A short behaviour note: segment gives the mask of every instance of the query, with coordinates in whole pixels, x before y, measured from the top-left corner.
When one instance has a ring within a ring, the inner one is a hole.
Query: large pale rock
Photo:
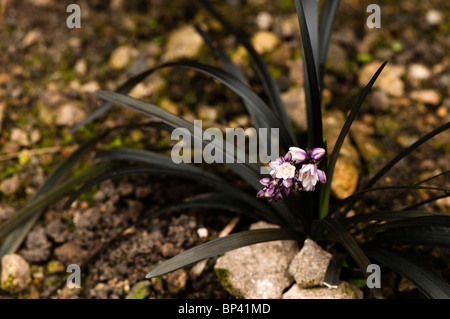
[[[304,289],[298,285],[294,285],[283,295],[283,299],[363,299],[363,294],[361,290],[355,286],[347,282],[342,281],[337,288],[329,288],[325,287]]]
[[[229,252],[218,259],[215,266],[215,270],[222,282],[225,288],[232,294],[240,298],[253,299],[277,299],[281,298],[283,290],[289,286],[292,282],[292,278],[288,272],[288,268],[291,261],[298,250],[298,244],[294,241],[271,241],[273,242],[262,243],[244,247]],[[250,229],[271,228],[279,227],[263,222],[259,222],[252,225]]]
[[[304,288],[308,288],[323,285],[324,280],[328,265],[332,257],[330,253],[324,250],[316,243],[310,239],[306,239],[302,248],[298,254],[293,259],[289,267],[289,272],[294,278],[299,287]]]
[[[16,254],[8,254],[3,256],[2,260],[1,283],[0,288],[4,291],[11,293],[17,293],[26,289],[31,281],[30,269],[28,264],[20,255]]]

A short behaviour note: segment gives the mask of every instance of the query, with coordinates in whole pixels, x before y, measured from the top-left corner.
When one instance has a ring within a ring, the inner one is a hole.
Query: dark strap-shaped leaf
[[[414,217],[418,217],[434,215],[441,216],[449,216],[446,214],[437,212],[433,212],[413,210],[403,211],[404,210],[397,211],[388,210],[384,211],[377,211],[365,214],[360,214],[350,217],[346,218],[342,218],[341,222],[346,225],[349,225],[357,223],[361,223],[378,222],[394,220],[399,219],[404,219]]]
[[[387,204],[388,203],[397,198],[398,198],[408,192],[408,189],[403,190],[403,191],[393,195],[394,196],[391,196],[386,200],[377,206],[377,207],[381,208],[386,206]],[[450,171],[446,171],[441,173],[440,173],[420,181],[414,184],[414,186],[419,186],[432,180],[443,176],[449,173],[450,173]]]
[[[441,247],[450,248],[450,228],[442,226],[436,225],[434,226],[419,226],[413,227],[392,229],[377,233],[371,243],[375,245],[385,245],[389,246],[396,245],[412,245],[416,246],[419,245],[435,247],[437,246]]]
[[[324,76],[328,50],[329,45],[333,26],[340,1],[338,0],[326,0],[323,5],[322,12],[320,19],[319,30],[319,56],[318,60],[319,68],[319,79],[320,87],[323,88],[323,80]]]
[[[238,68],[233,62],[223,51],[216,42],[215,43],[203,29],[199,26],[195,25],[196,30],[202,37],[205,43],[209,47],[216,57],[221,63],[224,69],[229,72],[245,84],[249,86],[247,81],[244,76]],[[245,99],[243,102],[246,109],[249,114],[252,121],[257,129],[260,128],[265,127],[264,123],[259,116],[258,117]]]
[[[5,221],[0,226],[0,238],[13,231],[17,227],[27,220],[32,217],[51,203],[72,191],[76,187],[97,176],[100,175],[114,167],[114,163],[107,162],[90,168],[84,172],[53,188],[43,194],[34,201]]]
[[[418,226],[422,227],[435,226],[439,226],[450,227],[450,215],[445,214],[435,215],[431,214],[427,216],[421,216],[399,219],[380,224],[375,225],[371,227],[372,231],[377,232],[381,232],[390,229],[412,227]]]
[[[427,199],[411,205],[404,207],[403,210],[411,210],[426,204],[445,198],[450,196],[450,193],[446,192],[448,193],[440,195],[434,196],[433,196]]]
[[[303,5],[301,0],[295,0],[295,3],[297,11],[301,34],[302,43],[303,59],[306,73],[304,77],[306,104],[308,128],[308,147],[312,148],[315,147],[323,147],[323,134],[322,127],[321,104],[321,100],[320,91],[317,72],[315,59],[310,37],[310,35],[304,11]]]
[[[327,173],[327,182],[324,189],[323,198],[321,202],[322,204],[320,215],[320,218],[324,218],[328,213],[330,196],[331,192],[331,185],[333,177],[335,167],[338,157],[340,150],[347,135],[354,120],[366,97],[378,77],[385,66],[387,62],[386,60],[379,68],[367,85],[361,94],[356,103],[353,107],[345,122],[337,139],[332,153],[328,164]]]
[[[208,193],[199,195],[189,198],[187,198],[181,202],[164,207],[157,212],[160,214],[175,211],[197,208],[206,208],[210,210],[220,210],[227,211],[247,216],[255,220],[259,220],[263,217],[252,206],[235,196],[235,194],[228,192],[224,192],[222,193]]]
[[[429,298],[434,299],[450,299],[450,286],[430,269],[430,268],[420,263],[409,256],[400,253],[379,248],[371,248],[366,249],[367,254],[385,265],[409,280],[412,283],[423,293]]]
[[[168,156],[149,151],[123,148],[99,152],[95,157],[100,160],[133,161],[153,165],[157,167],[162,167],[169,171],[176,172],[183,170],[190,173],[190,177],[195,180],[197,176],[201,175],[204,178],[217,189],[224,189],[228,191],[234,192],[244,200],[260,210],[269,214],[274,211],[278,212],[279,218],[271,218],[277,220],[283,220],[282,224],[291,225],[297,225],[298,222],[290,210],[280,203],[272,203],[268,205],[255,197],[256,196],[251,196],[231,185],[218,176],[210,173],[190,164],[186,163],[175,164]],[[258,182],[258,187],[261,187]]]
[[[340,275],[343,263],[347,255],[348,254],[341,252],[335,253],[332,257],[326,271],[324,279],[324,284],[328,286],[329,287],[337,287],[339,284],[340,279]]]
[[[359,267],[363,273],[365,273],[368,265],[372,264],[363,251],[348,232],[346,231],[344,227],[335,220],[329,217],[322,219],[323,223],[327,228],[333,235],[344,247]]]
[[[57,186],[61,181],[61,180],[67,176],[76,164],[78,164],[80,159],[93,149],[98,142],[109,134],[113,130],[108,130],[94,137],[81,145],[58,165],[49,175],[41,186],[30,199],[27,204],[27,206],[33,205],[34,201],[41,196]],[[41,215],[42,211],[35,211],[35,213],[29,218],[25,220],[7,235],[2,242],[0,249],[0,258],[6,254],[15,252],[19,247],[29,232]],[[16,215],[20,215],[20,212]]]
[[[370,179],[367,183],[364,188],[369,188],[371,187],[398,162],[421,145],[442,132],[450,128],[450,122],[446,122],[448,123],[442,125],[434,130],[426,134],[404,150],[402,151],[381,169],[379,170],[377,174]]]
[[[335,220],[329,217],[323,218],[325,219],[320,220],[327,228],[333,235],[342,245],[353,259],[361,270],[367,280],[367,268],[371,263],[370,261],[364,252],[354,240],[351,235],[347,232],[343,226]],[[380,298],[381,293],[379,288],[370,288],[376,298]]]
[[[450,121],[449,123],[444,124],[423,136],[407,148],[398,154],[389,162],[374,175],[366,184],[362,189],[369,189],[396,164],[402,159],[416,149],[421,145],[429,140],[435,136],[441,133],[450,128]],[[344,212],[344,214],[350,210],[359,198],[354,198],[347,206]],[[406,209],[410,209],[413,207],[409,207]]]
[[[291,128],[291,123],[281,98],[281,94],[266,64],[258,53],[248,40],[243,36],[241,32],[237,30],[221,15],[211,6],[207,0],[200,0],[206,10],[213,16],[232,34],[236,37],[237,41],[243,45],[247,51],[255,66],[257,72],[268,96],[271,105],[276,115],[280,120],[283,126],[287,129],[291,139],[289,147],[298,144]],[[272,127],[278,127],[277,125]]]
[[[194,129],[194,125],[191,123],[157,106],[122,94],[108,91],[97,91],[96,94],[106,100],[108,100],[132,109],[147,115],[156,117],[170,125],[174,128],[180,127],[188,129],[191,134],[191,136],[195,138]],[[255,189],[259,190],[261,186],[259,183],[260,176],[251,169],[249,168],[249,164],[243,163],[236,163],[234,157],[230,162],[232,163],[227,163],[230,155],[225,151],[222,143],[220,143],[214,139],[211,143],[227,157],[226,165],[236,173],[250,185]],[[225,140],[224,144],[228,144]],[[234,145],[229,146],[234,148]]]
[[[156,267],[146,275],[146,278],[150,278],[160,276],[186,266],[204,259],[210,258],[242,247],[264,242],[279,240],[302,240],[303,238],[302,234],[296,231],[289,229],[277,228],[279,229],[261,229],[245,231],[219,238],[200,245],[190,249],[164,262]]]

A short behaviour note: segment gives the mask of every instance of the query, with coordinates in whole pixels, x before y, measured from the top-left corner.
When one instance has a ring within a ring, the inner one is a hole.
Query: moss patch
[[[11,274],[9,274],[6,280],[2,281],[1,284],[1,289],[4,291],[12,293],[14,288],[14,283],[15,277]]]
[[[219,279],[222,285],[229,293],[233,295],[237,295],[235,290],[233,288],[229,281],[229,273],[227,269],[221,268],[217,268],[216,267],[215,272]]]

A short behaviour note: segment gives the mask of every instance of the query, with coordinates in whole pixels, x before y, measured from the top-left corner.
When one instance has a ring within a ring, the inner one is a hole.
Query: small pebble
[[[197,231],[198,234],[200,238],[206,238],[208,235],[208,230],[206,228],[202,227],[203,228],[199,228]]]

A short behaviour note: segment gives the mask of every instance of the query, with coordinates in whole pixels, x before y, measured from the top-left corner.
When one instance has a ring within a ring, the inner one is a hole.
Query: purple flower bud
[[[267,177],[266,177],[262,179],[261,178],[260,183],[264,186],[268,186],[271,181],[271,179]]]
[[[317,161],[321,159],[325,154],[326,153],[325,149],[321,148],[314,148],[311,152],[310,157],[315,160]]]
[[[289,148],[289,152],[291,155],[291,159],[294,161],[298,162],[302,162],[306,160],[307,158],[307,154],[303,149],[296,147],[291,147]]]
[[[265,197],[266,197],[270,198],[274,196],[275,192],[275,189],[273,188],[266,188],[265,191]]]
[[[292,156],[290,152],[287,152],[283,158],[284,161],[286,162],[290,162],[292,160]]]
[[[293,190],[314,191],[318,181],[322,183],[327,183],[327,178],[325,172],[317,168],[318,161],[324,157],[326,153],[324,148],[305,149],[306,151],[297,147],[290,147],[288,152],[284,155],[269,163],[272,179],[268,177],[262,178],[259,182],[265,187],[256,194],[260,198],[264,197],[269,201],[279,202],[288,196]],[[295,166],[301,163],[303,163],[300,169]]]
[[[279,202],[283,200],[283,198],[282,194],[278,192],[274,197],[273,199],[275,202]]]
[[[325,172],[319,169],[317,169],[317,173],[318,179],[321,183],[326,183],[327,179]]]
[[[284,196],[285,197],[289,196],[289,195],[291,192],[292,188],[288,187],[283,187],[282,190],[282,192]]]
[[[265,189],[263,189],[259,191],[256,196],[259,198],[265,197]]]
[[[290,178],[283,180],[282,183],[284,187],[289,188],[293,185],[293,181],[292,178]]]

